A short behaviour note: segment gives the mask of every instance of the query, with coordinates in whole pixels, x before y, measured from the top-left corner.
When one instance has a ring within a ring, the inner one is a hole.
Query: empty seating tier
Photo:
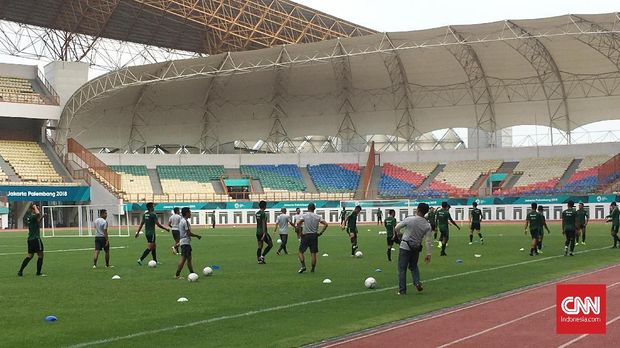
[[[153,190],[146,166],[134,165],[111,165],[110,168],[121,175],[121,190],[124,195],[124,199],[131,201],[137,201],[136,197],[141,194],[144,195],[153,195]]]
[[[19,103],[27,103],[40,104],[44,102],[40,95],[35,92],[31,82],[27,79],[11,77],[0,77],[0,101]]]
[[[562,191],[578,193],[586,193],[594,191],[598,184],[598,173],[600,166],[608,160],[609,160],[609,156],[589,156],[582,160],[576,170],[566,182],[566,184],[562,187]]]
[[[472,191],[472,187],[477,180],[483,175],[496,170],[502,165],[503,161],[499,160],[468,160],[466,161],[460,161],[450,162],[444,167],[443,171],[438,174],[430,185],[426,195],[435,197],[440,196],[462,196],[476,194],[477,192]]]
[[[387,163],[383,166],[382,171],[381,178],[378,190],[380,195],[384,197],[411,197],[415,196],[414,192],[432,172],[437,167],[437,163],[433,162],[425,163],[397,163],[393,164]]]
[[[521,160],[514,170],[515,173],[522,173],[512,189],[503,190],[502,194],[553,194],[562,192],[556,188],[560,180],[573,160],[573,158],[532,158]]]
[[[200,200],[205,201],[231,201],[230,197],[224,194],[216,192],[216,191],[211,181],[218,180],[224,175],[225,171],[223,166],[213,165],[190,165],[188,166],[157,166],[157,170],[162,188],[164,194],[172,201]]]
[[[243,165],[239,168],[242,174],[251,176],[254,179],[259,179],[264,189],[279,190],[298,192],[305,191],[306,187],[301,173],[297,165]]]
[[[360,178],[360,167],[356,164],[321,164],[319,165],[310,165],[307,167],[310,175],[318,191],[323,193],[338,192],[345,192],[354,193],[358,186]]]
[[[28,141],[0,140],[0,154],[4,159],[13,169],[19,178],[23,181],[35,182],[58,183],[63,182],[62,178],[54,168],[51,161],[44,152],[40,145],[36,142]]]

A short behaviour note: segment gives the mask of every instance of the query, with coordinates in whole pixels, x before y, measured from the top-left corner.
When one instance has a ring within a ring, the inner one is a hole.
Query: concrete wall
[[[96,154],[101,160],[110,165],[144,165],[148,168],[153,168],[157,165],[223,165],[227,168],[237,168],[242,164],[296,164],[303,167],[309,164],[332,163],[357,163],[361,165],[365,165],[368,153],[326,153],[324,154],[280,154],[276,155],[254,154],[200,155],[173,154],[167,155],[121,154]],[[391,152],[381,153],[381,163],[416,162],[437,162],[444,163],[461,160],[473,160],[500,159],[506,161],[518,161],[526,158],[539,157],[547,158],[552,157],[570,157],[581,158],[585,156],[606,154],[611,156],[620,152],[620,142],[595,144],[536,147],[529,147],[486,149],[444,150],[409,152]]]
[[[87,63],[77,62],[70,62],[56,61],[46,65],[44,69],[45,73],[45,77],[57,92],[60,98],[60,104],[61,110],[73,93],[88,81],[88,71],[89,67]]]
[[[3,102],[0,111],[0,117],[7,117],[24,118],[48,120],[59,120],[62,109],[60,106],[18,103]]]
[[[0,76],[6,77],[10,77],[21,78],[32,80],[36,78],[38,67],[34,65],[12,64],[0,63]]]

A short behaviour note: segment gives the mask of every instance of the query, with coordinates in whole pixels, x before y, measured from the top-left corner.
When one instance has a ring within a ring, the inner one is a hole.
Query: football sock
[[[389,248],[388,247],[387,252],[388,261],[391,261],[391,248]]]
[[[273,246],[269,245],[264,249],[264,253],[262,255],[263,257],[267,255],[272,248],[272,247]]]
[[[478,233],[478,236],[482,241],[483,237],[481,233]]]
[[[434,232],[433,237],[434,240],[437,240],[437,232]]]
[[[282,250],[287,254],[288,254],[287,249],[285,243],[282,247]]]
[[[148,249],[145,249],[141,257],[140,258],[141,261],[145,259],[151,251],[149,250],[151,249],[146,248]]]
[[[305,261],[300,261],[301,267],[304,268],[305,268]]]
[[[537,243],[538,249],[541,250],[543,246],[542,241],[539,240]]]
[[[473,234],[470,234],[469,237],[470,243],[474,242],[473,241]]]
[[[575,246],[575,240],[574,238],[570,240],[570,248],[571,254],[574,250]]]
[[[156,248],[155,250],[154,248],[151,252],[153,260],[157,262]]]
[[[19,271],[20,273],[23,272],[23,271],[28,264],[31,260],[31,259],[32,258],[26,257],[25,258],[23,261]]]
[[[39,257],[37,260],[37,274],[41,274],[41,272],[43,261],[43,257]]]
[[[262,252],[262,248],[257,248],[256,255],[258,260],[259,259],[260,259]]]
[[[448,243],[442,243],[441,250],[442,253],[445,253],[446,245]]]
[[[311,272],[315,272],[315,269],[316,265],[312,265],[311,270]]]
[[[530,255],[533,255],[534,253],[534,248],[531,248],[530,251]]]
[[[583,230],[582,231],[582,242],[585,243],[586,237],[586,233],[585,229]]]

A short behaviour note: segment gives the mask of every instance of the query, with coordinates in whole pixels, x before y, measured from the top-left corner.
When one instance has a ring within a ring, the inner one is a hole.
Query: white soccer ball
[[[364,284],[366,288],[371,289],[375,288],[376,286],[376,279],[372,277],[368,277],[365,281]]]
[[[280,244],[282,243],[282,240],[281,239],[277,239],[277,243]]]
[[[363,256],[363,253],[360,251],[358,251],[355,253],[355,257],[360,258],[364,257]]]
[[[198,274],[194,273],[190,273],[187,278],[189,282],[195,282],[197,281],[199,277]]]
[[[213,269],[210,267],[205,267],[203,270],[203,274],[206,276],[210,276],[213,272]]]
[[[157,267],[157,262],[153,260],[152,260],[148,262],[148,267],[153,268]]]

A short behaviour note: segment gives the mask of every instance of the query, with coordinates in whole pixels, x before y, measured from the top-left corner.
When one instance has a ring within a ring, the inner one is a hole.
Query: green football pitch
[[[268,255],[266,265],[257,265],[255,258],[256,244],[253,228],[194,229],[205,238],[192,241],[195,268],[202,277],[195,283],[173,279],[178,257],[170,252],[172,238],[166,232],[158,232],[158,254],[161,264],[155,269],[137,265],[136,260],[145,248],[145,238],[111,238],[111,262],[116,268],[105,270],[102,255],[97,269],[92,269],[92,238],[45,238],[44,277],[35,277],[36,260],[30,263],[21,279],[16,273],[26,251],[26,233],[0,233],[0,289],[2,346],[10,347],[99,345],[120,347],[187,346],[256,346],[287,347],[303,345],[452,306],[570,274],[597,268],[619,262],[620,250],[610,248],[609,225],[592,223],[589,227],[587,246],[578,245],[575,257],[563,257],[563,238],[558,225],[550,225],[553,234],[546,235],[544,255],[529,257],[529,236],[523,234],[522,225],[483,225],[485,244],[468,245],[468,231],[452,229],[447,257],[441,257],[434,246],[431,264],[420,266],[425,290],[419,294],[411,285],[407,296],[397,296],[396,250],[393,263],[387,262],[385,236],[377,233],[384,229],[377,226],[360,226],[359,242],[364,258],[351,258],[349,238],[339,228],[331,227],[321,239],[317,273],[296,274],[299,267],[296,254],[298,244],[295,239],[289,242],[290,255],[276,256],[275,249]],[[364,288],[364,279],[371,276],[377,278],[377,289]],[[220,267],[209,277],[202,276],[202,267],[216,265]],[[57,322],[44,322],[46,315],[57,316]],[[179,297],[189,298],[187,303],[176,303]],[[325,278],[332,279],[332,284],[322,284]],[[121,275],[121,280],[112,280],[112,275]]]

